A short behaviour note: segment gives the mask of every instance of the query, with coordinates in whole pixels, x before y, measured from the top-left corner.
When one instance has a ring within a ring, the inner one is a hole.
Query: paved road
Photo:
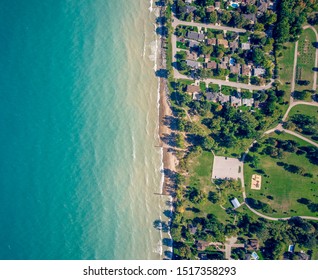
[[[237,28],[233,28],[231,27],[218,25],[210,24],[205,24],[201,23],[191,22],[182,21],[176,18],[174,14],[172,22],[172,26],[175,28],[179,25],[190,26],[194,26],[204,28],[209,28],[217,30],[230,31],[241,33],[245,33],[246,31],[246,29]]]

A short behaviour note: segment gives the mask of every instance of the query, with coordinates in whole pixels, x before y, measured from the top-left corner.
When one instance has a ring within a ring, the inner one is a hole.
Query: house
[[[228,48],[229,47],[228,40],[224,39],[218,39],[217,41],[218,45],[222,45],[226,48]]]
[[[218,93],[207,91],[206,94],[206,100],[208,101],[217,102]]]
[[[241,43],[241,49],[244,50],[250,50],[251,46],[250,48],[250,43]]]
[[[250,66],[248,65],[244,65],[246,64],[242,65],[242,75],[245,76],[250,76]]]
[[[230,73],[235,74],[240,74],[240,64],[235,64],[237,65],[231,65],[230,68]]]
[[[191,48],[195,48],[199,46],[199,42],[191,40],[189,42],[189,47]]]
[[[180,12],[183,13],[189,14],[194,12],[195,10],[196,12],[196,7],[188,5],[184,6],[181,6],[180,8]]]
[[[206,249],[210,244],[211,243],[201,240],[199,240],[196,245],[198,250],[201,251],[207,250]]]
[[[177,37],[177,41],[183,43],[185,43],[185,39],[181,37]]]
[[[227,64],[224,62],[222,62],[218,64],[218,68],[223,69],[227,69]]]
[[[197,229],[197,227],[192,226],[194,225],[189,225],[188,227],[191,234],[194,235],[196,233]]]
[[[259,68],[254,68],[254,72],[253,70],[254,73],[254,76],[260,76],[265,74],[265,69],[263,68],[257,67]]]
[[[241,98],[238,98],[234,96],[231,96],[231,106],[233,106],[238,107],[242,105],[242,103]]]
[[[261,13],[265,13],[267,11],[269,4],[267,0],[260,0],[258,4],[258,11]]]
[[[247,21],[250,23],[248,24],[255,24],[256,19],[256,15],[254,14],[242,14],[243,18]]]
[[[224,57],[223,58],[223,62],[225,63],[229,63],[229,58],[230,57],[226,56]]]
[[[192,4],[193,0],[185,0],[185,3],[188,4]]]
[[[203,41],[205,37],[205,35],[204,34],[193,31],[189,31],[187,34],[187,38],[193,40],[199,41]]]
[[[309,256],[305,253],[304,252],[300,252],[298,253],[297,254],[297,255],[300,261],[301,260],[309,260]]]
[[[230,43],[230,48],[232,52],[236,51],[238,48],[238,41],[236,40],[231,42]]]
[[[212,62],[208,62],[206,65],[206,68],[209,69],[216,69],[217,67],[217,63],[214,61],[210,61]]]
[[[188,85],[186,91],[187,93],[191,93],[200,92],[200,87],[196,85]]]
[[[231,202],[234,207],[234,209],[238,208],[241,204],[239,202],[237,198],[235,198],[231,200]]]
[[[219,93],[217,98],[218,102],[220,102],[222,104],[226,103],[230,101],[230,96],[222,94],[223,93]]]
[[[215,9],[215,7],[213,6],[210,6],[206,7],[206,12],[209,13],[213,12]]]
[[[210,38],[212,39],[207,39],[206,42],[207,45],[216,45],[217,43],[217,42],[216,38]]]
[[[202,94],[197,92],[194,92],[193,95],[193,100],[200,100],[202,96]]]
[[[197,58],[198,58],[196,53],[194,52],[187,52],[187,57],[185,57],[189,60],[195,60],[196,62]]]
[[[245,245],[247,250],[254,251],[260,250],[259,249],[259,241],[256,239],[248,239],[247,243]]]
[[[187,67],[188,65],[189,67],[197,69],[201,67],[201,63],[196,61],[188,60],[186,60]]]
[[[221,7],[221,3],[222,2],[219,1],[215,2],[214,6],[215,4],[215,10],[219,10]]]
[[[254,98],[243,98],[242,100],[242,104],[248,107],[252,107],[254,103]]]

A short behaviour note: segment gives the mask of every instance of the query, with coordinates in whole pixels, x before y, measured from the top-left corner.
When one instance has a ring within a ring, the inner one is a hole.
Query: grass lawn
[[[221,86],[221,92],[225,95],[235,95],[237,91],[237,89],[229,86]]]
[[[216,155],[221,156],[228,156],[237,158],[241,158],[242,153],[244,153],[251,144],[253,140],[249,139],[243,139],[239,141],[237,141],[237,145],[231,148],[219,147],[217,151],[215,151]]]
[[[297,68],[296,79],[302,80],[306,80],[310,81],[310,84],[306,86],[301,86],[296,83],[295,86],[295,90],[299,90],[299,91],[307,89],[307,90],[311,90],[313,86],[313,73],[314,75],[313,69],[315,65],[315,52],[316,50],[312,44],[312,43],[316,42],[316,38],[315,34],[312,30],[308,28],[308,29],[304,30],[299,40],[298,49],[299,56],[297,62]]]
[[[176,44],[177,48],[181,49],[185,49],[186,51],[187,47],[185,44],[186,43],[180,42],[176,41],[178,42]]]
[[[262,155],[258,153],[251,153],[251,155],[257,155],[260,159],[259,167],[255,169],[250,167],[247,163],[244,166],[245,188],[246,186],[247,197],[254,198],[270,205],[274,212],[265,214],[275,217],[284,217],[301,215],[314,216],[318,217],[318,213],[312,213],[305,205],[296,201],[301,198],[306,198],[310,200],[314,203],[318,203],[318,197],[317,193],[318,187],[318,182],[317,178],[318,174],[318,166],[311,163],[309,161],[304,155],[298,155],[295,153],[286,153],[286,156],[282,159],[273,158],[267,155]],[[305,171],[314,174],[313,178],[306,177],[286,171],[282,166],[278,166],[276,162],[283,162],[285,163],[303,167]],[[251,180],[252,174],[260,174],[256,169],[262,169],[265,173],[262,177],[262,185],[261,190],[251,190]],[[310,144],[291,135],[283,133],[279,135],[275,134],[271,134],[270,137],[283,140],[293,140],[299,143],[300,146],[309,146]],[[272,195],[273,199],[267,198]],[[260,152],[263,148],[259,148]]]
[[[289,113],[289,117],[290,117],[296,114],[301,114],[318,118],[318,107],[305,105],[301,104],[299,105],[297,105],[292,108]]]
[[[283,50],[282,51],[282,56],[278,58],[279,78],[282,84],[280,87],[280,89],[284,90],[288,93],[287,96],[289,99],[291,89],[291,85],[293,73],[294,56],[295,48],[295,43],[286,43]]]
[[[219,85],[210,83],[209,86],[210,89],[214,92],[219,92],[220,89]]]
[[[248,36],[245,34],[240,34],[239,39],[241,43],[247,43],[248,41]]]
[[[211,152],[203,151],[200,155],[192,159],[190,163],[189,174],[187,178],[186,184],[192,186],[196,186],[208,195],[209,191],[215,191],[215,187],[211,181],[213,162],[214,157]],[[226,213],[225,210],[220,207],[220,205],[214,204],[207,199],[199,204],[194,204],[187,200],[184,206],[186,210],[183,214],[185,218],[190,219],[200,216],[202,217],[212,213],[216,215],[219,220],[224,223],[228,222],[228,221],[232,222],[233,218]],[[200,210],[200,212],[196,213],[191,209],[196,208]]]
[[[301,114],[312,117],[318,119],[318,107],[306,105],[300,104],[301,105],[297,105],[292,108],[288,116],[289,117],[290,117],[296,114]],[[300,134],[301,134],[305,137],[314,141],[318,143],[317,139],[315,136],[315,135],[310,135],[303,134],[298,131],[295,131]],[[316,137],[317,135],[316,133]]]

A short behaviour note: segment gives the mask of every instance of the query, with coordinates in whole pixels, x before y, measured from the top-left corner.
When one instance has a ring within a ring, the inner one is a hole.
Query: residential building
[[[242,106],[242,102],[241,98],[238,98],[234,96],[231,96],[231,106],[237,107]]]
[[[246,19],[249,23],[250,24],[255,24],[256,19],[256,15],[254,14],[242,14],[243,18]]]
[[[192,52],[187,52],[187,58],[188,60],[192,60],[196,61],[198,57],[197,54],[198,53]]]
[[[219,93],[217,99],[217,101],[221,103],[222,104],[226,103],[230,101],[230,96],[222,94],[223,93]]]
[[[230,43],[230,48],[232,52],[236,51],[238,48],[238,41],[236,40],[231,42]]]
[[[201,251],[207,250],[206,249],[210,244],[209,242],[201,240],[199,240],[196,245],[198,250]]]
[[[215,38],[211,38],[210,40],[210,38],[206,40],[206,44],[209,45],[216,45],[217,43],[217,39]]]
[[[229,46],[228,40],[224,39],[217,39],[217,41],[218,45],[222,45],[226,48],[230,47]]]
[[[186,64],[192,68],[193,68],[197,69],[201,67],[201,63],[196,61],[188,60],[186,60]]]
[[[219,1],[215,2],[214,6],[215,4],[215,10],[219,10],[221,7],[221,3],[222,2]]]
[[[206,12],[209,13],[213,12],[215,9],[215,7],[213,6],[209,6],[206,8]]]
[[[194,12],[195,10],[196,12],[196,7],[188,5],[180,7],[180,12],[183,13],[189,14]]]
[[[235,74],[240,74],[240,64],[235,64],[237,65],[231,65],[230,68],[230,73]]]
[[[199,42],[191,40],[189,40],[189,47],[191,48],[195,48],[199,46]]]
[[[250,47],[250,43],[241,43],[241,49],[244,50],[250,50],[251,46]]]
[[[187,93],[191,93],[200,92],[200,87],[196,85],[188,85],[186,91]]]
[[[243,98],[242,100],[242,104],[248,107],[252,107],[254,103],[254,98]]]
[[[217,67],[217,63],[214,61],[210,61],[212,62],[208,62],[206,65],[206,68],[209,69],[216,69]]]
[[[250,76],[250,70],[251,72],[250,67],[251,66],[243,64],[242,67],[242,75],[245,76]]]
[[[260,250],[259,249],[259,241],[256,239],[248,239],[247,243],[245,245],[247,250],[254,251]]]
[[[204,34],[193,31],[189,31],[187,34],[187,38],[193,40],[199,41],[203,41],[205,37],[205,35]]]
[[[223,69],[227,69],[227,64],[224,62],[222,62],[218,64],[218,68]]]
[[[265,74],[265,69],[263,68],[257,67],[259,68],[254,68],[254,72],[253,70],[254,73],[254,76],[260,76]]]

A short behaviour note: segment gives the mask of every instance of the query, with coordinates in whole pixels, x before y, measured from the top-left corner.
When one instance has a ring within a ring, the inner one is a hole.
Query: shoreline
[[[173,116],[173,114],[169,102],[169,90],[167,84],[168,80],[164,77],[158,77],[159,87],[159,142],[162,152],[162,168],[163,178],[161,195],[169,197],[165,204],[169,207],[170,217],[168,217],[167,223],[163,221],[163,225],[167,228],[167,234],[170,240],[169,245],[165,244],[169,249],[169,255],[165,254],[163,255],[163,259],[173,259],[173,241],[170,230],[174,208],[173,207],[175,188],[174,178],[177,170],[177,159],[175,153],[174,148],[165,142],[164,139],[171,135],[172,131],[166,121],[166,119]],[[156,71],[160,71],[162,69],[166,69],[166,61],[165,38],[162,36],[158,35],[158,40],[157,67]],[[164,16],[166,7],[162,6],[158,8],[160,17]]]

